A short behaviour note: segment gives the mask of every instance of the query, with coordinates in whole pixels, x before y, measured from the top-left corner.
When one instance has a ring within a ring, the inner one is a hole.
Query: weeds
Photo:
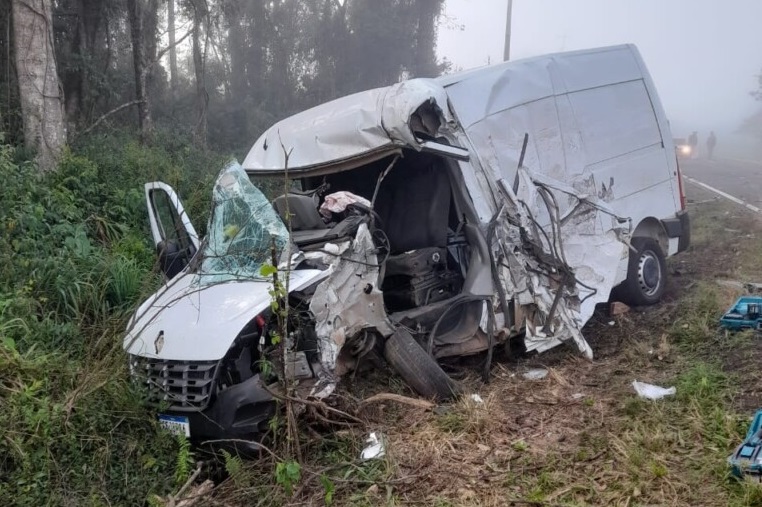
[[[0,228],[4,241],[0,242],[0,407],[0,496],[7,505],[141,505],[154,495],[162,495],[173,489],[176,481],[186,477],[193,462],[188,442],[179,442],[162,431],[129,380],[121,344],[126,317],[138,301],[155,287],[158,278],[152,274],[153,250],[147,240],[142,184],[173,164],[173,154],[116,142],[113,150],[85,148],[94,158],[66,152],[58,171],[44,176],[30,163],[18,163],[11,148],[0,145],[0,203]],[[143,166],[137,171],[137,161],[145,159],[148,150],[153,167]],[[194,178],[195,191],[209,199],[206,189],[198,187],[199,178]],[[197,169],[213,176],[215,166]]]

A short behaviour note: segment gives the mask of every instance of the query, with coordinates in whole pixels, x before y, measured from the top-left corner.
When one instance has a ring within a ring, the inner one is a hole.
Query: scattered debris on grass
[[[632,385],[638,395],[643,398],[653,400],[658,400],[668,396],[676,395],[676,387],[665,388],[635,380],[633,380]]]
[[[385,454],[385,448],[383,436],[378,436],[376,432],[371,432],[366,440],[367,446],[361,451],[361,460],[369,460],[383,457]]]
[[[523,374],[522,377],[527,380],[540,380],[545,378],[548,374],[548,369],[536,368],[528,371]]]

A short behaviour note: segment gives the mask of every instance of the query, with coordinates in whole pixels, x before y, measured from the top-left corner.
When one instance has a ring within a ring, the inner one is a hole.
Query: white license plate
[[[182,435],[186,437],[190,437],[190,425],[188,417],[163,414],[158,415],[159,424],[169,432],[176,435]]]

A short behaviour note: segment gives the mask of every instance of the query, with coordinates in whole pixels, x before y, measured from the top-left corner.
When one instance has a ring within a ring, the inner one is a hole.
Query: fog
[[[676,137],[685,136],[692,130],[707,134],[710,129],[722,133],[728,138],[745,118],[761,106],[748,93],[757,87],[757,75],[762,67],[762,31],[759,26],[762,15],[762,1],[753,0],[541,0],[513,0],[511,60],[545,53],[632,42],[638,46],[654,79]],[[505,28],[506,0],[446,0],[445,22],[439,31],[438,56],[448,58],[456,68],[466,69],[502,60]]]

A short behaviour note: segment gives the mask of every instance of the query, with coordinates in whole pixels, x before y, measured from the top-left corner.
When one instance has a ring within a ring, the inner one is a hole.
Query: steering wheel
[[[347,205],[345,210],[348,215],[364,215],[372,217],[372,220],[374,224],[374,228],[379,229],[383,229],[383,223],[378,213],[368,206],[358,202],[354,202]]]

